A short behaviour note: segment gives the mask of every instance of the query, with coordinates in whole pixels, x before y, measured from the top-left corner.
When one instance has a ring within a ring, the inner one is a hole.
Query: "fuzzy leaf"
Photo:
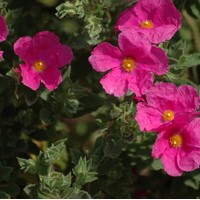
[[[65,143],[66,139],[62,139],[64,140],[60,140],[56,142],[53,144],[52,145],[52,146],[47,149],[45,153],[45,158],[48,158],[49,161],[51,161],[59,159],[62,154],[61,154],[65,149]]]
[[[91,159],[87,161],[85,156],[84,158],[80,158],[79,162],[78,163],[73,170],[73,174],[74,173],[76,177],[76,181],[75,183],[78,187],[82,187],[85,184],[93,181],[97,179],[96,175],[98,174],[95,172],[91,172],[92,162],[92,160]]]
[[[71,173],[70,173],[66,176],[65,176],[61,173],[56,172],[52,172],[51,174],[43,179],[44,183],[50,188],[55,189],[60,189],[60,190],[65,188],[66,187],[70,187],[71,183],[71,179],[72,179]]]
[[[182,55],[180,58],[178,63],[170,66],[176,70],[181,69],[187,67],[185,68],[190,68],[194,66],[200,65],[200,53],[194,53],[196,54]]]
[[[159,160],[154,160],[151,166],[152,166],[154,170],[158,170],[163,169],[163,167],[162,162],[158,159]]]
[[[37,169],[36,163],[31,159],[16,158],[18,159],[19,166],[20,164],[21,170],[24,170],[22,171],[26,172],[33,174],[36,174],[38,172]]]

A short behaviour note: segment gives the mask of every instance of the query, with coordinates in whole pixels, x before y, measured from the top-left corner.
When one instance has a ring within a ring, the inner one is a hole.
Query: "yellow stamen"
[[[39,60],[35,62],[33,68],[34,66],[34,69],[38,72],[43,72],[45,70],[46,66],[46,65],[43,61]]]
[[[141,27],[143,28],[150,29],[154,27],[154,26],[153,22],[149,20],[144,20],[146,21],[142,21],[140,24]]]
[[[133,70],[135,66],[136,63],[135,63],[134,59],[133,59],[129,57],[125,58],[124,58],[122,62],[122,66],[125,71],[129,72]]]
[[[175,148],[178,148],[182,146],[183,140],[181,135],[180,134],[177,134],[173,135],[173,136],[169,138],[170,145]]]
[[[173,111],[171,110],[165,110],[164,114],[163,112],[163,117],[164,121],[169,121],[173,120],[175,115]]]

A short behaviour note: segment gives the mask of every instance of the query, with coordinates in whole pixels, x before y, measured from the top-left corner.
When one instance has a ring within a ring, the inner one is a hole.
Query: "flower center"
[[[165,110],[163,114],[163,117],[164,121],[170,121],[174,119],[174,115],[175,115],[173,111],[171,110]]]
[[[183,140],[181,135],[180,134],[177,134],[173,135],[173,136],[169,138],[170,145],[175,148],[178,148],[182,146]]]
[[[135,62],[134,59],[133,59],[129,57],[125,58],[124,58],[122,62],[122,66],[125,71],[129,72],[133,70],[135,66]]]
[[[150,29],[154,27],[154,26],[153,22],[149,20],[144,20],[146,21],[142,21],[140,24],[141,27],[143,28]]]
[[[45,62],[44,62],[40,60],[39,60],[35,62],[33,68],[34,66],[34,69],[38,72],[43,72],[45,70],[46,66]]]

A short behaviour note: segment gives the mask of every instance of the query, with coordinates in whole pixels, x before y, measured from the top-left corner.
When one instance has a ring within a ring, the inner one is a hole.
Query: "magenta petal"
[[[37,90],[39,88],[40,84],[40,77],[37,72],[36,72],[31,68],[33,67],[26,64],[20,64],[20,71],[22,78],[22,83],[33,90]]]
[[[187,125],[186,130],[187,135],[186,136],[186,144],[191,147],[193,147],[200,148],[200,118],[196,118],[194,119]]]
[[[92,66],[95,70],[100,72],[104,72],[112,68],[119,67],[120,67],[121,63],[121,54],[120,50],[116,47],[106,42],[103,42],[96,46],[93,50],[90,57],[89,56],[89,61]]]
[[[169,148],[169,143],[168,138],[165,133],[166,132],[163,132],[159,133],[155,143],[154,144],[152,150],[152,156],[157,159],[162,157],[162,156],[165,152],[165,150]]]
[[[152,74],[146,71],[142,70],[135,69],[133,72],[134,72],[134,74],[128,77],[131,77],[129,78],[128,79],[129,84],[128,88],[135,93],[137,97],[141,97],[143,95],[152,87],[153,83],[153,78]]]
[[[126,10],[122,13],[117,21],[116,25],[116,29],[118,30],[125,31],[128,29],[132,29],[143,34],[151,43],[156,43],[156,44],[166,41],[164,40],[169,40],[176,32],[181,26],[181,15],[174,5],[172,1],[170,0],[160,1],[162,0],[155,0],[151,1],[147,0],[139,0],[137,3],[130,8]],[[144,20],[149,20],[153,23],[154,27],[146,29],[141,27],[141,22],[146,21]]]
[[[127,73],[122,71],[121,69],[117,68],[113,68],[109,73],[102,78],[100,82],[107,93],[113,95],[117,97],[118,97],[124,96],[128,89],[128,85],[127,78],[128,74]]]
[[[52,67],[48,67],[41,75],[41,81],[49,91],[51,91],[55,90],[62,81],[61,72],[56,68]]]
[[[152,72],[158,75],[162,75],[166,73],[169,69],[168,63],[168,59],[164,51],[161,49],[155,46],[152,46],[151,51],[147,56],[138,60],[138,64],[140,68],[147,71]]]
[[[33,39],[33,45],[34,49],[41,50],[41,51],[50,48],[55,51],[57,50],[57,46],[60,44],[59,37],[55,34],[53,32],[45,31],[40,31],[42,32],[38,32],[32,39]],[[54,48],[56,49],[53,49]]]
[[[34,60],[32,58],[31,52],[33,51],[32,46],[32,38],[27,36],[23,37],[22,37],[17,40],[14,44],[14,50],[17,55],[23,60],[30,63],[30,60]]]
[[[61,45],[57,52],[57,66],[62,67],[65,65],[70,64],[73,58],[73,54],[72,50],[69,46],[65,45]]]
[[[149,106],[145,103],[141,102],[142,103],[138,103],[137,107],[137,111],[136,116],[135,118],[139,126],[141,131],[152,131],[157,129],[163,124],[162,119],[163,121],[162,113],[158,110],[155,108]]]
[[[177,96],[177,90],[176,85],[175,85],[171,83],[164,82],[160,82],[156,84],[152,87],[151,88],[146,96],[147,101],[149,105],[154,107],[159,108],[159,109],[164,111],[165,110],[173,108],[174,103],[176,102]]]
[[[8,35],[8,30],[5,20],[3,16],[0,16],[0,42],[5,41]]]
[[[189,112],[197,110],[199,106],[199,96],[197,91],[194,87],[187,85],[183,85],[179,87],[178,90],[177,98],[178,104],[182,110],[183,111]]]
[[[151,49],[151,44],[142,37],[139,33],[135,31],[131,31],[128,29],[124,32],[120,33],[118,40],[119,46],[122,52],[123,56],[124,57],[129,56],[127,57],[131,57],[137,61],[140,57],[141,59],[147,55],[148,55]]]
[[[134,14],[130,8],[129,8],[125,10],[120,14],[120,17],[119,15],[118,19],[115,26],[116,31],[118,31],[124,29],[131,28],[133,24],[136,26],[138,26],[139,22],[139,20],[138,20],[136,15]]]
[[[184,171],[192,171],[198,168],[200,163],[200,149],[198,153],[194,151],[196,150],[194,149],[190,149],[192,148],[188,149],[184,148],[185,149],[181,149],[177,155],[177,162],[180,169]]]
[[[170,148],[166,150],[161,159],[164,167],[164,169],[167,173],[168,174],[171,176],[181,176],[183,172],[178,166],[177,161],[177,152],[178,150],[174,148]]]
[[[171,24],[173,25],[163,25],[159,27],[155,27],[154,29],[140,29],[139,32],[143,34],[149,39],[149,41],[155,44],[158,44],[167,40],[170,40],[177,31],[179,28],[178,29],[175,25]]]

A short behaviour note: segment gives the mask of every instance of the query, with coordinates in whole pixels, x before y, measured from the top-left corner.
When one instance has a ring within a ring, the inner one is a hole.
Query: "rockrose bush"
[[[200,63],[200,1],[154,0],[47,0],[0,0],[0,188],[0,198],[70,199],[89,198],[105,199],[112,198],[199,198],[200,180]]]

